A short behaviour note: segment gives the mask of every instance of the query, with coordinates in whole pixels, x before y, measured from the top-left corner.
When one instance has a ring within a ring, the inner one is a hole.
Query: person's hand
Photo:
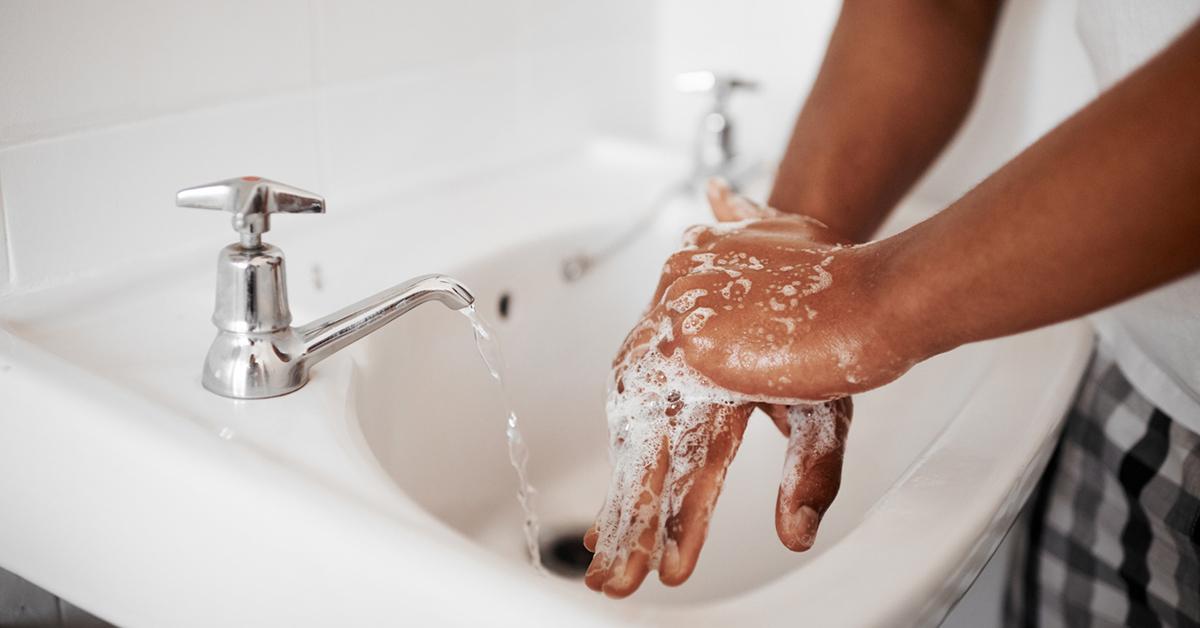
[[[755,205],[731,193],[727,186],[715,181],[709,188],[709,200],[717,217],[726,223],[691,228],[685,238],[685,248],[668,258],[650,309],[626,341],[623,351],[646,342],[655,332],[649,327],[670,324],[672,336],[658,347],[666,356],[679,348],[686,363],[718,386],[758,400],[775,399],[825,401],[875,388],[903,374],[922,355],[916,341],[896,332],[896,300],[882,292],[887,279],[889,253],[883,243],[852,245],[815,220]]]
[[[657,569],[664,584],[681,584],[693,571],[720,488],[753,407],[763,407],[790,442],[776,510],[776,527],[783,544],[797,552],[811,547],[820,519],[838,491],[845,438],[851,414],[850,399],[843,396],[888,377],[861,367],[869,362],[858,358],[873,349],[868,342],[824,344],[840,336],[836,300],[816,298],[834,287],[837,257],[850,253],[820,223],[755,206],[717,184],[710,188],[710,201],[718,219],[744,222],[690,229],[686,248],[669,259],[650,309],[628,337],[616,359],[608,409],[614,470],[607,500],[584,543],[596,553],[585,583],[616,598],[635,591],[651,569]],[[814,373],[815,386],[804,387],[804,371],[787,363],[797,361]],[[798,354],[803,351],[819,351],[827,360]],[[822,321],[818,307],[826,310],[828,323]],[[798,403],[802,399],[831,401]]]

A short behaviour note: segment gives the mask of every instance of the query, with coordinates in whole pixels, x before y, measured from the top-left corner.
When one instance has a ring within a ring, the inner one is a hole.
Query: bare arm
[[[827,399],[872,389],[895,379],[915,363],[965,343],[1004,336],[1087,314],[1200,269],[1200,27],[1198,23],[1145,65],[1056,128],[940,214],[891,238],[821,254],[821,274],[811,261],[785,263],[800,284],[813,276],[827,274],[826,280],[794,305],[819,313],[789,334],[785,356],[775,343],[754,343],[757,328],[780,338],[787,332],[772,321],[792,310],[741,309],[706,324],[712,341],[684,346],[687,361],[719,386],[747,394],[779,394],[790,398]],[[720,251],[761,251],[759,258],[770,269],[781,255],[762,247],[764,227],[717,236],[709,246]],[[683,286],[695,279],[685,276],[675,281]],[[773,241],[776,252],[787,246]]]
[[[894,239],[887,247],[896,252],[887,271],[898,303],[904,303],[911,321],[936,321],[938,333],[922,333],[920,354],[934,354],[967,342],[1018,332],[1092,312],[1200,268],[1200,27],[1198,23],[1151,61],[1018,156],[947,210]]]
[[[661,522],[655,503],[665,494],[662,455],[629,483],[617,485],[608,502],[631,504],[650,513],[628,508],[614,520],[648,522],[646,535],[621,540],[616,533],[630,528],[599,523],[588,539],[599,550],[587,583],[614,595],[627,595],[641,583],[663,538],[676,544],[659,571],[665,582],[677,585],[691,573],[728,463],[735,453],[750,403],[829,399],[873,389],[895,379],[917,362],[965,343],[1011,334],[1090,312],[1200,269],[1200,25],[1194,25],[1164,52],[1022,153],[944,212],[896,236],[860,246],[842,246],[834,234],[802,218],[750,207],[717,185],[709,193],[718,217],[761,219],[725,228],[701,228],[690,234],[690,247],[669,258],[652,307],[630,338],[636,345],[640,330],[661,330],[662,338],[649,336],[640,355],[656,360],[681,354],[687,369],[744,403],[731,419],[701,424],[715,454],[695,465],[700,478],[677,516]],[[896,184],[916,177],[885,155],[857,154],[851,140],[859,130],[849,125],[830,139],[856,167],[843,167],[823,155],[814,175],[795,165],[806,198],[821,181],[830,182],[828,197],[812,208],[795,205],[783,209],[813,214],[860,238],[874,227],[898,194]],[[801,436],[815,423],[812,417],[793,414],[782,428],[797,445],[796,482],[784,481],[777,504],[777,529],[788,547],[806,548],[836,490],[849,407],[845,408],[830,449],[813,449]],[[802,115],[796,136],[825,132]],[[924,146],[929,160],[940,146],[910,138],[907,148]],[[680,441],[649,439],[660,454]],[[907,150],[904,141],[877,146],[879,152]],[[857,184],[838,191],[836,172]],[[776,195],[793,183],[782,171]],[[867,209],[845,203],[862,197]],[[793,161],[811,149],[788,152]]]
[[[796,124],[769,202],[772,207],[817,218],[841,234],[858,241],[867,240],[894,206],[950,140],[970,109],[985,61],[1000,4],[999,0],[936,1],[880,0],[846,0],[834,31],[822,68]]]

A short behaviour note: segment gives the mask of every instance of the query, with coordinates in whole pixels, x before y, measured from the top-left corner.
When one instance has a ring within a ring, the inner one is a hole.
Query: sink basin
[[[898,625],[936,622],[965,588],[1002,537],[1045,460],[1062,413],[1089,348],[1089,331],[1074,323],[1010,339],[967,346],[920,364],[896,383],[857,398],[841,493],[825,518],[815,548],[799,554],[788,551],[775,537],[774,508],[786,442],[764,416],[754,416],[727,478],[698,567],[689,581],[677,588],[664,587],[652,576],[630,600],[615,602],[657,619],[736,616],[751,609],[803,608],[829,618],[815,625]],[[576,231],[524,243],[453,271],[476,291],[478,309],[494,324],[507,356],[507,385],[531,451],[530,478],[537,489],[545,539],[583,533],[598,510],[609,480],[603,388],[613,353],[651,295],[661,262],[677,241],[679,231],[659,226],[633,239],[620,254],[573,283],[563,279],[561,261],[621,234],[602,230]],[[472,340],[461,333],[461,322],[423,310],[369,340],[357,404],[362,431],[379,464],[405,493],[452,529],[518,566],[527,561],[514,477],[501,434],[504,398],[481,364]],[[859,613],[864,595],[880,595],[882,601]],[[764,617],[782,621],[793,614],[767,612]]]
[[[692,580],[675,590],[649,582],[635,597],[615,603],[589,591],[576,579],[538,576],[524,556],[514,474],[506,459],[502,396],[477,357],[466,318],[440,308],[419,308],[365,340],[319,364],[306,388],[277,399],[236,402],[202,390],[198,370],[212,336],[212,257],[228,237],[216,228],[211,248],[164,253],[135,266],[0,301],[0,566],[122,626],[467,624],[472,625],[781,625],[794,623],[798,608],[813,626],[887,626],[935,624],[958,597],[1002,538],[1046,460],[1090,350],[1091,330],[1079,322],[959,349],[923,364],[892,385],[857,399],[843,489],[810,553],[792,554],[775,539],[772,514],[785,443],[761,416],[752,421],[715,514],[709,541]],[[560,273],[563,258],[606,241],[620,229],[586,224],[589,216],[628,226],[641,204],[678,175],[682,164],[642,148],[602,145],[498,177],[406,195],[401,205],[422,211],[396,212],[386,203],[339,212],[334,198],[320,224],[276,222],[271,241],[287,251],[292,313],[304,322],[421,272],[452,273],[476,290],[479,310],[496,325],[508,359],[510,390],[532,453],[530,467],[548,537],[580,534],[600,506],[608,476],[602,389],[612,352],[649,297],[660,263],[699,208],[682,200],[617,256],[571,284]]]

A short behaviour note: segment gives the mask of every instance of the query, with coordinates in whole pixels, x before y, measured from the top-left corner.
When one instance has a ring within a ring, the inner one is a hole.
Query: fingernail
[[[584,579],[587,586],[596,591],[601,591],[604,583],[604,579],[603,568],[601,567],[599,559],[594,557],[588,568]]]
[[[668,577],[678,572],[680,567],[680,557],[677,544],[669,540],[663,550],[660,561],[659,570],[660,576]]]
[[[799,507],[795,512],[784,515],[781,519],[783,530],[780,531],[782,539],[787,546],[794,551],[803,551],[809,549],[814,544],[816,531],[820,521],[820,517],[816,511],[807,505]]]
[[[707,182],[707,188],[709,195],[719,197],[722,191],[728,187],[728,183],[721,177],[710,177]]]

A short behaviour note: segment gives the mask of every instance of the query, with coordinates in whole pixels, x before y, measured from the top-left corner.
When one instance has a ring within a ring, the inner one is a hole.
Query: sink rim
[[[604,601],[571,582],[548,583],[458,536],[399,494],[396,512],[383,512],[369,502],[294,469],[286,469],[252,449],[225,447],[176,412],[5,329],[0,323],[0,389],[8,403],[0,427],[10,438],[0,439],[0,494],[31,497],[17,479],[30,469],[51,470],[17,446],[28,436],[80,453],[75,458],[95,465],[90,484],[80,487],[67,477],[48,477],[39,487],[57,492],[54,499],[95,505],[103,495],[152,521],[180,523],[180,513],[204,516],[205,510],[188,510],[186,501],[172,502],[181,512],[159,513],[124,494],[134,486],[178,491],[166,480],[187,481],[190,488],[216,491],[208,507],[263,498],[262,511],[249,518],[282,525],[281,540],[330,539],[319,553],[363,592],[377,589],[380,579],[404,578],[414,590],[382,601],[350,595],[363,612],[394,613],[398,606],[415,616],[438,617],[426,601],[440,599],[435,584],[453,579],[504,592],[488,610],[496,616],[520,618],[523,604],[534,604],[579,624],[685,622],[702,625],[754,620],[769,623],[781,600],[800,604],[807,596],[836,594],[838,589],[820,581],[835,576],[853,577],[862,588],[874,585],[879,603],[848,605],[825,624],[874,624],[898,616],[937,617],[943,600],[932,593],[966,589],[954,582],[974,575],[1000,539],[991,542],[988,530],[1006,530],[1050,450],[1092,346],[1090,327],[1078,321],[995,342],[1010,347],[1001,363],[1023,367],[1028,350],[1056,353],[1035,368],[1014,369],[1028,380],[1034,372],[1053,371],[1050,381],[1037,382],[1021,407],[1029,409],[1024,421],[1036,429],[1018,430],[1021,448],[1005,468],[1017,468],[1008,481],[991,481],[975,500],[992,506],[973,507],[970,523],[929,553],[925,576],[903,586],[884,586],[896,572],[897,553],[884,546],[883,520],[937,502],[935,471],[944,467],[962,473],[961,458],[986,422],[1004,413],[981,405],[1005,392],[989,378],[981,388],[1001,389],[975,395],[867,518],[838,545],[813,562],[823,568],[804,568],[742,595],[695,607],[634,606]],[[0,528],[26,532],[0,535],[0,555],[8,566],[101,614],[130,623],[156,623],[143,607],[156,590],[169,598],[174,585],[138,574],[105,571],[104,560],[114,560],[116,549],[88,547],[83,541],[105,538],[93,532],[81,541],[66,531],[45,528],[62,510],[34,499],[25,512],[0,512]],[[152,571],[167,553],[182,563],[189,551],[195,564],[206,564],[208,541],[180,550],[176,533],[151,530],[141,544],[121,546]],[[246,546],[263,555],[214,591],[237,599],[240,586],[263,586],[251,575],[276,574],[280,565],[303,566],[287,551]],[[122,438],[152,447],[154,455],[121,461],[147,474],[129,486],[105,486],[103,481],[125,476],[100,454],[105,446],[120,448]],[[86,572],[62,578],[64,546],[73,552],[71,559],[95,565],[92,570],[132,584],[130,597],[114,598]],[[288,601],[297,625],[321,620],[331,597],[297,603],[295,589],[283,597],[264,596],[260,601]],[[297,396],[345,402],[344,379],[319,377]],[[351,530],[368,539],[395,544],[386,551],[358,549],[339,557],[338,537]],[[406,563],[416,555],[445,565],[423,565],[424,577],[416,579],[407,564],[385,565],[388,556]],[[354,350],[323,363],[324,372],[352,371]],[[838,574],[838,569],[879,563],[891,559],[892,572]],[[149,464],[168,454],[177,457],[167,473]],[[126,536],[103,517],[96,524],[120,540]],[[181,574],[180,582],[203,583],[198,574]],[[247,615],[281,620],[280,606],[263,615]],[[821,624],[820,609],[809,606],[805,613]],[[202,626],[212,615],[196,612],[192,620]],[[349,420],[318,417],[315,406],[312,421]],[[254,481],[232,476],[237,469]],[[543,239],[542,232],[519,242]],[[496,254],[472,257],[468,264]],[[297,514],[310,519],[293,524]]]
[[[803,568],[786,573],[753,590],[709,602],[685,606],[669,604],[625,604],[625,616],[703,624],[749,620],[746,609],[770,609],[752,621],[771,624],[780,599],[799,606],[806,600],[828,602],[829,586],[821,586],[832,570],[853,566],[883,568],[880,557],[888,557],[891,516],[939,501],[929,493],[944,465],[985,482],[986,491],[973,499],[966,495],[943,505],[962,508],[966,524],[949,528],[941,543],[921,569],[911,569],[914,581],[900,587],[888,582],[901,569],[893,556],[888,570],[854,575],[857,587],[873,586],[880,604],[843,606],[837,615],[822,616],[808,606],[807,617],[821,625],[877,625],[895,621],[895,617],[912,617],[915,626],[938,622],[952,607],[997,548],[1031,492],[1054,447],[1079,380],[1091,356],[1094,338],[1089,324],[1076,320],[988,342],[995,347],[991,365],[979,385],[930,443],[865,514],[859,524],[835,545]],[[995,458],[970,446],[990,420],[993,428],[1004,421],[1009,425],[996,436],[1011,435],[1019,446],[1014,456]],[[455,267],[454,272],[470,275],[470,269],[506,257],[548,240],[538,235]],[[912,530],[943,528],[933,517],[925,516],[906,521]],[[562,231],[555,239],[607,228],[604,224]],[[963,449],[979,453],[962,465]],[[1034,367],[1029,366],[1030,355],[1038,357]],[[1006,410],[988,409],[990,403]],[[439,519],[438,524],[450,528],[450,524]],[[1024,415],[1021,423],[1010,417]],[[1003,370],[1009,377],[994,376]]]
[[[929,495],[932,469],[948,465],[961,473],[962,446],[975,438],[978,426],[1005,415],[981,406],[998,395],[1012,397],[1008,386],[989,377],[926,452],[892,488],[854,531],[810,565],[742,595],[695,607],[618,605],[601,600],[572,582],[545,583],[464,538],[455,538],[445,523],[401,525],[360,503],[342,512],[360,518],[352,527],[386,525],[391,535],[406,530],[413,543],[426,546],[427,553],[475,571],[475,582],[508,582],[516,599],[537,600],[579,621],[643,620],[711,623],[724,619],[747,621],[747,610],[760,609],[762,622],[768,623],[781,598],[797,605],[816,591],[824,598],[837,592],[820,581],[855,576],[856,592],[873,585],[879,603],[842,608],[837,616],[827,618],[834,624],[866,625],[897,616],[938,617],[954,599],[930,598],[944,590],[961,592],[999,542],[986,534],[989,529],[1006,529],[1033,485],[1031,481],[1049,453],[1079,377],[1089,357],[1093,337],[1086,323],[1075,322],[994,342],[1006,344],[994,368],[1025,359],[1030,349],[1056,353],[1057,360],[1048,360],[1038,369],[1019,369],[1026,381],[1037,371],[1056,371],[1050,383],[1042,382],[1024,405],[1030,410],[1025,422],[1036,429],[1008,429],[1008,433],[1022,435],[1021,456],[1010,457],[1008,466],[1022,469],[1008,482],[990,482],[988,498],[978,496],[974,501],[991,504],[990,508],[973,507],[972,526],[958,528],[957,538],[944,537],[934,556],[926,555],[924,576],[913,573],[913,581],[902,587],[888,582],[896,570],[862,574],[838,573],[853,565],[880,567],[880,557],[888,557],[890,531],[879,529],[891,517],[938,501]],[[141,405],[142,411],[163,415],[165,409],[143,399],[131,399],[133,393],[46,352],[39,347],[3,331],[0,338],[10,383],[18,374],[26,380],[23,386],[0,386],[17,405],[38,401],[37,389],[60,390],[50,386],[49,373],[66,374],[79,391],[56,401],[109,414]],[[219,456],[232,466],[270,466],[245,451],[232,457],[228,448]],[[145,426],[175,434],[157,434],[156,446],[170,448],[167,441],[179,438],[180,421]],[[337,396],[332,376],[315,380],[307,390]],[[85,593],[75,598],[103,612],[110,605]],[[23,554],[10,546],[4,553],[18,570],[27,562],[10,556]],[[326,496],[344,505],[349,496],[325,488]],[[278,482],[311,484],[311,477],[274,478]],[[34,583],[44,579],[44,569],[26,569]],[[291,495],[311,495],[312,485]],[[335,357],[324,365],[330,371],[338,361]],[[279,477],[279,468],[260,472]],[[809,616],[816,619],[821,614],[810,606]],[[974,457],[970,462],[977,468],[983,464]],[[928,518],[916,517],[915,522],[929,523]],[[412,510],[425,512],[413,503]]]

